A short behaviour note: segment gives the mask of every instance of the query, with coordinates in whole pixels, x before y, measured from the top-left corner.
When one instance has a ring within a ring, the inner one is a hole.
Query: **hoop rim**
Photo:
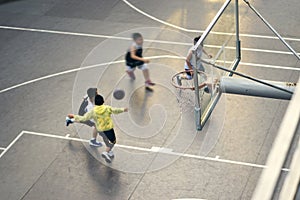
[[[188,72],[192,72],[195,70],[184,70],[186,71],[182,71],[178,72],[172,76],[171,81],[171,83],[175,88],[180,89],[189,89],[194,90],[195,88],[195,86],[191,87],[183,86],[178,85],[176,81],[175,80],[178,75]],[[203,75],[204,75],[205,79],[207,79],[207,74],[205,72],[199,71],[197,69],[197,73]],[[201,84],[203,83],[198,83]]]

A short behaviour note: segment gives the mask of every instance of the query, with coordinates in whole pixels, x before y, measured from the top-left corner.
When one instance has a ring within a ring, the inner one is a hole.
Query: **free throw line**
[[[114,146],[121,148],[136,150],[147,152],[158,152],[164,154],[183,157],[196,159],[209,161],[223,163],[250,167],[260,168],[263,169],[267,167],[265,165],[257,164],[246,162],[237,161],[225,159],[210,157],[188,154],[176,152],[171,151],[169,148],[166,152],[166,148],[156,147],[148,148],[132,146],[117,144]],[[11,148],[11,147],[23,134],[27,134],[45,137],[54,138],[73,141],[84,142],[86,143],[90,141],[88,140],[87,140],[79,138],[75,138],[57,135],[50,134],[23,130],[13,141],[6,149],[6,151],[1,153],[0,158]],[[282,171],[289,171],[289,169],[283,168]]]

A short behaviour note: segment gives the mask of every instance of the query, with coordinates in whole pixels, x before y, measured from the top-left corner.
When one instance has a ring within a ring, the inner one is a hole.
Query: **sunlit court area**
[[[298,86],[300,71],[300,14],[297,0],[280,1],[228,0],[80,0],[0,0],[0,200],[9,200],[162,200],[300,200],[300,139],[299,123],[300,115],[300,90]]]

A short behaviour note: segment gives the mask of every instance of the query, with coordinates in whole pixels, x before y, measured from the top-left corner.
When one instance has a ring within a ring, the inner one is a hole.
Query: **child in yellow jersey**
[[[105,149],[107,150],[102,153],[102,157],[106,160],[106,162],[110,163],[112,158],[114,157],[114,154],[112,150],[116,142],[116,138],[115,133],[113,128],[114,126],[111,116],[113,114],[117,114],[128,111],[128,108],[114,108],[110,106],[104,105],[104,100],[102,96],[100,95],[96,95],[95,98],[95,105],[93,109],[85,114],[84,116],[75,115],[73,114],[69,114],[68,117],[71,121],[68,122],[71,123],[74,121],[77,122],[83,122],[92,119],[94,120],[98,133],[102,136],[107,148]]]

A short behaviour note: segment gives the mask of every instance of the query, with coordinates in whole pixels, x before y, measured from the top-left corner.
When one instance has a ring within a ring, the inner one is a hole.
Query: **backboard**
[[[196,126],[198,130],[202,129],[209,118],[217,103],[221,96],[220,90],[218,88],[218,82],[221,76],[231,76],[232,74],[219,70],[210,65],[196,59],[197,48],[203,47],[202,60],[205,60],[211,63],[220,65],[228,69],[235,70],[239,64],[240,58],[239,24],[238,15],[239,17],[238,4],[238,0],[227,0],[206,29],[197,43],[194,47],[194,62],[193,66],[203,66],[207,75],[208,90],[196,88],[195,91],[196,98],[195,107],[195,112]],[[194,75],[195,86],[199,82],[198,77]],[[212,58],[209,58],[206,53],[212,56]]]

